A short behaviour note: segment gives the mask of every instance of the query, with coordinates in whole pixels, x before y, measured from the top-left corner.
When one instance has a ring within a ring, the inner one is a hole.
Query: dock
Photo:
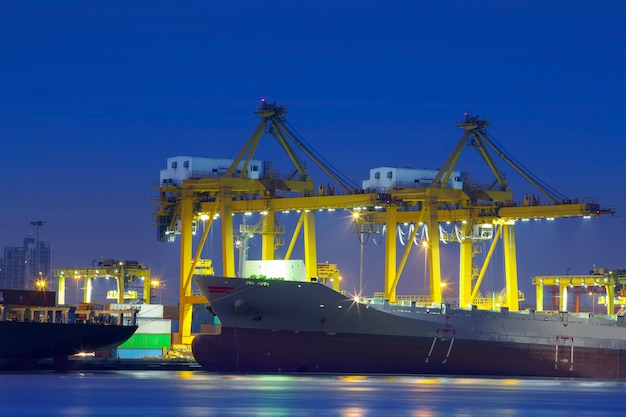
[[[99,358],[90,357],[86,358],[69,358],[66,362],[58,363],[51,359],[46,359],[28,362],[18,362],[11,364],[3,364],[0,368],[0,372],[5,371],[15,372],[30,371],[58,371],[63,372],[86,371],[117,371],[121,370],[134,371],[175,371],[202,370],[201,366],[192,358],[151,358],[133,359]]]

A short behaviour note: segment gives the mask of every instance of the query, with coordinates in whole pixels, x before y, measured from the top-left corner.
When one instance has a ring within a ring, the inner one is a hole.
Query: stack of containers
[[[117,348],[117,357],[121,359],[138,359],[146,357],[161,357],[170,349],[171,343],[171,319],[163,319],[163,305],[151,304],[145,304],[133,305],[126,304],[111,306],[112,309],[119,308],[138,308],[137,319],[138,329],[129,339]]]

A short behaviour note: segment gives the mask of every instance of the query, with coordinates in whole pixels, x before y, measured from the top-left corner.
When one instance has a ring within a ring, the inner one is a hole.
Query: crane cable
[[[281,115],[280,120],[281,124],[286,130],[289,124],[289,130],[301,143],[304,147],[310,154],[314,155],[316,159],[326,167],[334,176],[340,180],[346,185],[355,190],[362,188],[340,171],[331,163],[312,147],[286,120]]]
[[[558,197],[556,199],[567,200],[567,197],[562,194],[542,180],[521,163],[500,144],[489,132],[485,130],[481,130],[481,134],[485,136],[492,142],[494,146],[520,169],[524,171],[534,182],[550,193],[554,197]]]

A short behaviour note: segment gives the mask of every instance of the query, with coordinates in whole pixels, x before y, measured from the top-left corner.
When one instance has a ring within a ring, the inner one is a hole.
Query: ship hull
[[[198,363],[206,370],[216,372],[267,373],[412,374],[560,377],[626,378],[626,325],[622,317],[602,317],[577,315],[560,312],[555,313],[492,311],[453,309],[445,305],[440,308],[364,304],[348,298],[321,284],[212,277],[196,277],[197,284],[209,300],[209,310],[218,315],[221,325],[221,334],[196,334],[192,344],[192,351]]]
[[[618,366],[626,361],[626,352],[617,350],[577,348],[572,359],[571,349],[562,349],[560,359],[555,356],[555,348],[550,346],[444,339],[433,342],[433,338],[414,338],[395,336],[376,337],[360,334],[327,334],[316,332],[300,332],[223,328],[220,335],[201,334],[195,337],[192,343],[193,354],[197,362],[208,371],[226,373],[318,373],[341,374],[420,374],[488,376],[618,378],[626,377],[626,367]]]
[[[75,323],[40,323],[32,322],[0,321],[0,359],[9,360],[25,360],[62,357],[84,352],[91,352],[104,350],[116,347],[131,337],[138,326],[125,326]]]

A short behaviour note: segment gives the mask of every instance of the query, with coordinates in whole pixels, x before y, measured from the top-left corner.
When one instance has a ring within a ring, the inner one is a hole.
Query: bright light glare
[[[78,353],[72,356],[79,357],[95,357],[95,352],[80,352]]]

